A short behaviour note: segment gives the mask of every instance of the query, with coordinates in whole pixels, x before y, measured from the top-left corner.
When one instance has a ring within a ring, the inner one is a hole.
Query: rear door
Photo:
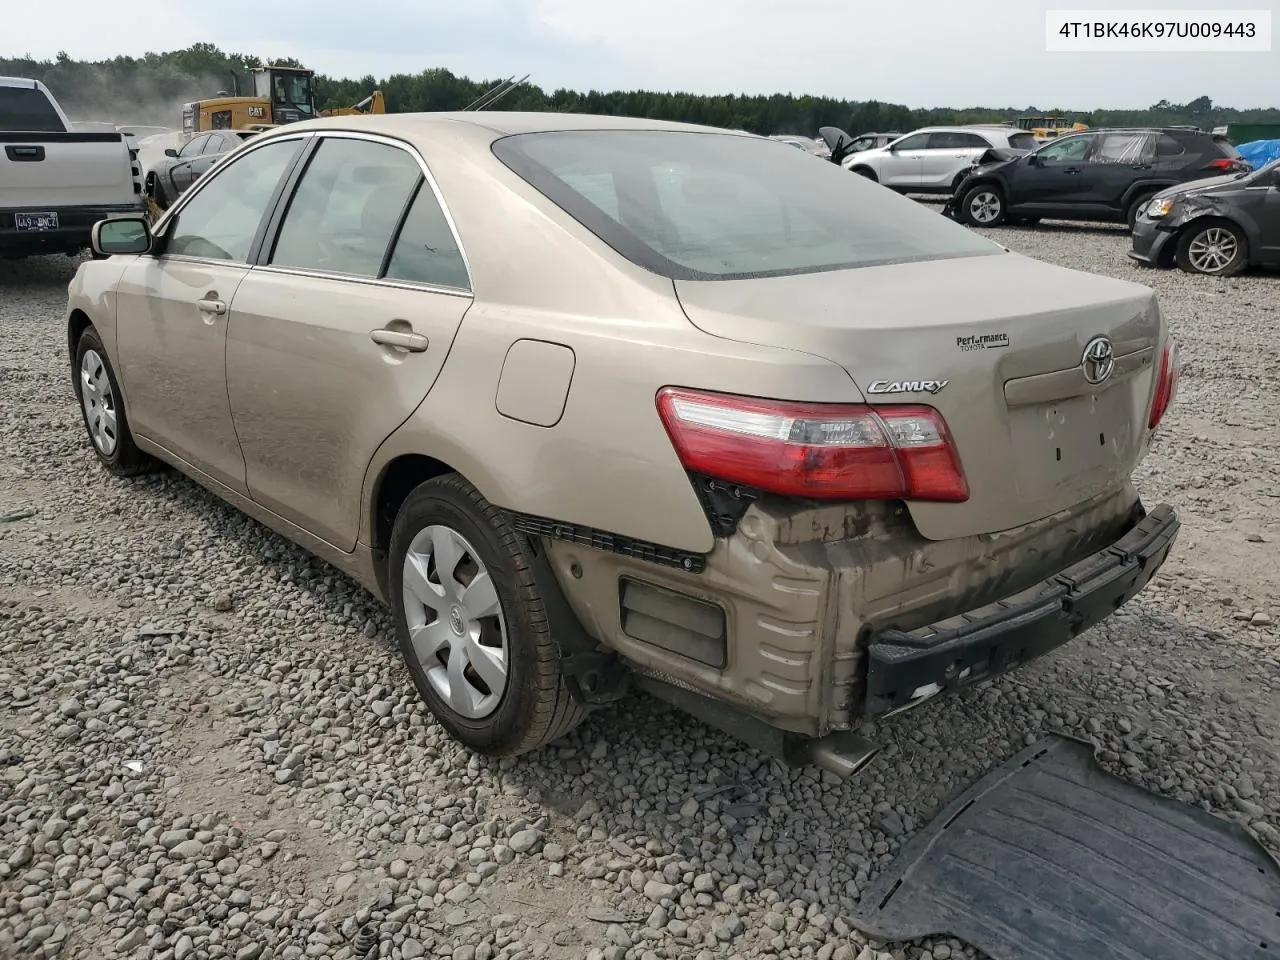
[[[903,138],[885,152],[878,162],[878,179],[883,185],[898,187],[917,187],[921,181],[924,158],[928,150],[931,133],[917,133]]]
[[[1153,180],[1156,161],[1156,139],[1151,133],[1144,131],[1110,133],[1099,135],[1096,146],[1083,170],[1082,179],[1088,191],[1078,199],[1094,207],[1109,210],[1122,211],[1129,197],[1130,190],[1137,182]]]
[[[359,525],[359,502],[366,469],[378,445],[411,415],[433,385],[471,300],[470,281],[460,246],[420,158],[398,141],[333,134],[318,138],[289,202],[253,270],[236,291],[226,350],[228,396],[245,461],[250,495],[262,505],[343,551],[354,549]]]
[[[950,188],[957,175],[966,170],[974,160],[992,145],[977,134],[958,131],[932,133],[922,161],[921,180],[922,186],[933,188]]]

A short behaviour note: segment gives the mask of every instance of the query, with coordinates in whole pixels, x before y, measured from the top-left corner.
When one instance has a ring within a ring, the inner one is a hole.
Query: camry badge
[[[878,395],[908,393],[922,393],[937,394],[949,384],[949,380],[909,380],[899,381],[877,380],[871,383],[867,390],[868,393]]]
[[[1084,350],[1081,362],[1081,367],[1087,382],[1093,385],[1099,385],[1108,379],[1113,371],[1115,363],[1113,344],[1108,337],[1098,336],[1089,341]]]

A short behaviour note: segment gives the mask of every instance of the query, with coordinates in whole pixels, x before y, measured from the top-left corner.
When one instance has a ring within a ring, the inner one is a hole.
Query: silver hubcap
[[[82,404],[85,418],[95,446],[104,456],[111,456],[118,445],[117,414],[113,393],[103,360],[94,350],[90,349],[83,355],[80,372]]]
[[[506,626],[494,584],[478,553],[460,533],[446,526],[429,526],[420,531],[411,542],[403,566],[403,604],[415,657],[437,694],[458,714],[469,719],[482,719],[496,710],[508,683],[509,649]]]
[[[1217,227],[1212,227],[1203,231],[1193,239],[1188,248],[1188,257],[1193,267],[1202,272],[1215,273],[1223,269],[1235,259],[1238,251],[1237,240],[1230,231]]]
[[[970,202],[970,214],[977,223],[991,223],[998,217],[1001,207],[1000,198],[993,191],[983,191],[976,194]]]

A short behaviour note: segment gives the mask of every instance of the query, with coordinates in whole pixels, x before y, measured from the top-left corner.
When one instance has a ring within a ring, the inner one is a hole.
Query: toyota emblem
[[[1107,380],[1113,371],[1115,362],[1113,346],[1109,338],[1102,336],[1098,336],[1089,341],[1084,350],[1081,363],[1081,367],[1086,380],[1089,384],[1098,385]]]

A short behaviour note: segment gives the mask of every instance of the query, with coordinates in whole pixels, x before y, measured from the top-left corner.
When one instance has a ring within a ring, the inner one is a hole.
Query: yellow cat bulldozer
[[[239,95],[240,78],[232,72],[233,90],[231,94],[221,93],[216,97],[187,103],[183,105],[182,132],[187,137],[211,129],[258,129],[281,125],[320,116],[342,116],[368,113],[385,114],[385,102],[382,92],[376,91],[354,106],[316,111],[313,90],[314,71],[302,68],[269,65],[251,70],[252,95]]]

